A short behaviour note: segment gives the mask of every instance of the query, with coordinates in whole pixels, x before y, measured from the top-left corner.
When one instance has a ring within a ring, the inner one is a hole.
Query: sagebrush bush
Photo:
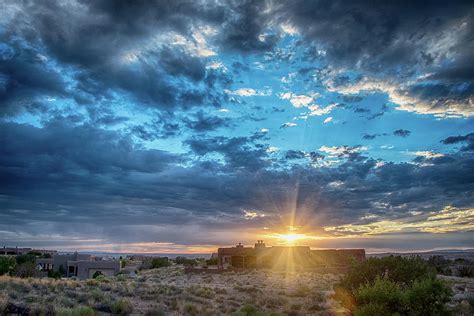
[[[362,306],[365,305],[370,305],[381,307],[382,305],[384,309],[394,313],[401,310],[403,305],[403,295],[402,291],[398,285],[394,282],[385,278],[377,277],[373,283],[368,283],[362,286],[355,291],[355,296],[357,304]]]
[[[130,301],[124,299],[120,299],[111,304],[111,306],[110,306],[112,314],[119,315],[128,315],[133,311],[133,307]]]
[[[382,258],[368,258],[367,260],[353,264],[348,271],[341,282],[343,286],[352,290],[356,289],[364,284],[373,282],[377,277],[382,278],[386,278],[396,283],[408,285],[414,282],[415,280],[426,277],[428,275],[434,275],[434,272],[422,258],[418,257],[389,256]]]
[[[98,314],[92,309],[93,308],[82,306],[71,309],[63,310],[58,312],[57,315],[58,316],[94,316]]]
[[[445,304],[450,301],[452,294],[451,290],[443,281],[432,277],[415,281],[412,286],[407,289],[404,294],[404,302],[408,310],[409,314],[414,315],[430,314],[431,315],[441,315],[446,312]]]

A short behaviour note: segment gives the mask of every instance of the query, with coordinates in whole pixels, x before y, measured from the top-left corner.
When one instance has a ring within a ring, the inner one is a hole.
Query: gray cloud
[[[398,129],[393,132],[393,135],[405,138],[406,137],[410,136],[411,132],[411,131],[403,129]]]
[[[455,136],[451,136],[443,140],[442,139],[442,143],[449,145],[454,144],[460,144],[458,143],[466,144],[459,150],[467,152],[474,151],[474,133],[468,133],[470,134]]]

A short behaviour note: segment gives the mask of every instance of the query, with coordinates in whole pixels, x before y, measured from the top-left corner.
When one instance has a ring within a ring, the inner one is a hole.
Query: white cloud
[[[283,123],[280,127],[281,128],[285,128],[298,126],[297,125],[296,123],[286,122],[287,123]]]
[[[312,116],[321,116],[327,114],[328,114],[334,110],[338,105],[337,103],[333,103],[324,108],[319,107],[321,106],[316,105],[312,105],[308,106],[308,108],[310,111],[309,115]]]
[[[267,148],[266,152],[269,153],[273,153],[279,151],[279,148],[277,147],[271,146]]]
[[[348,146],[321,146],[318,150],[332,155],[343,155],[347,154],[356,153],[363,151],[367,151],[368,147],[362,146],[356,146],[352,147]]]
[[[296,108],[306,107],[314,101],[314,98],[318,97],[319,95],[318,93],[314,93],[310,95],[298,95],[288,92],[286,93],[280,93],[279,96],[282,99],[289,100],[292,105]]]
[[[363,235],[373,235],[400,232],[412,232],[441,233],[471,231],[474,229],[474,209],[462,209],[448,206],[437,212],[431,212],[427,214],[420,212],[410,212],[410,217],[394,220],[380,220],[364,224],[354,223],[338,226],[324,227],[324,230],[340,236]]]
[[[261,211],[253,210],[242,210],[245,218],[248,219],[254,219],[260,217],[265,217],[265,214],[261,213]]]
[[[171,45],[178,45],[184,48],[188,52],[193,55],[201,57],[210,57],[218,54],[210,48],[207,42],[207,38],[213,36],[217,34],[217,30],[211,27],[208,26],[196,28],[192,30],[192,38],[189,39],[179,34],[173,34]]]
[[[323,122],[323,124],[326,124],[332,121],[333,119],[333,117],[330,117],[326,118]]]
[[[280,27],[283,33],[290,35],[295,35],[299,34],[299,32],[297,28],[293,25],[288,23],[284,23],[280,25]]]
[[[343,94],[357,94],[364,91],[373,92],[382,92],[387,94],[391,102],[397,104],[396,110],[412,112],[419,114],[429,114],[441,118],[467,117],[474,116],[474,97],[469,97],[463,101],[459,100],[441,99],[424,100],[415,96],[409,94],[409,88],[417,82],[412,81],[401,83],[379,80],[373,80],[366,77],[352,85],[340,87],[341,86],[335,86],[331,79],[326,82],[329,91],[337,92]]]
[[[258,90],[251,88],[242,88],[235,90],[234,91],[225,89],[224,92],[228,94],[242,96],[242,97],[259,96],[269,96],[273,93],[271,89],[262,90]]]
[[[436,158],[446,156],[443,154],[439,153],[435,153],[431,151],[418,151],[414,153],[417,157],[418,156],[424,157],[429,159],[432,158]]]
[[[206,66],[207,69],[223,69],[225,72],[227,69],[222,62],[218,62],[216,61],[214,62],[208,63]]]
[[[289,73],[288,76],[284,77],[283,77],[279,80],[283,83],[289,84],[293,81],[297,74],[296,72],[292,72],[294,73]]]

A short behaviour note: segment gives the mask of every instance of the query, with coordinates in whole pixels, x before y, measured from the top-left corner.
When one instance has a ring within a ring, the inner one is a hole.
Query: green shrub
[[[232,314],[232,316],[265,316],[265,312],[264,312],[255,306],[250,304],[246,304],[246,305],[242,307],[239,311]]]
[[[30,262],[26,262],[17,265],[14,271],[15,276],[23,278],[27,278],[36,276],[39,273],[36,269],[35,264]]]
[[[199,314],[199,310],[195,305],[190,303],[186,303],[184,306],[184,313],[188,315],[197,315]]]
[[[198,264],[198,260],[194,259],[190,259],[183,257],[179,257],[179,256],[175,258],[176,265],[177,264],[182,264],[186,266],[196,266]]]
[[[17,264],[15,259],[11,257],[7,256],[0,256],[0,275],[2,275],[10,273],[15,270],[16,264]]]
[[[95,279],[99,277],[99,276],[103,276],[103,273],[101,271],[97,271],[93,274],[92,278]]]
[[[213,266],[213,265],[217,265],[218,263],[218,258],[213,258],[209,259],[205,261],[206,263],[206,265]]]
[[[390,311],[387,309],[385,305],[381,304],[374,303],[370,303],[368,304],[363,306],[359,308],[354,312],[354,316],[374,316],[391,315]]]
[[[32,254],[22,254],[24,255],[20,255],[16,256],[16,261],[18,265],[20,265],[26,263],[30,263],[35,264],[36,258],[36,256]]]
[[[421,257],[411,257],[390,256],[382,258],[369,258],[362,262],[353,264],[350,268],[348,272],[344,277],[341,284],[348,289],[354,290],[367,283],[372,283],[377,277],[382,278],[386,278],[398,284],[403,284],[407,285],[411,284],[414,280],[422,278],[428,275],[434,275],[434,271],[428,267],[427,263]]]
[[[450,300],[452,293],[448,286],[436,278],[434,269],[430,268],[424,260],[418,257],[403,258],[390,256],[383,258],[370,258],[364,262],[352,266],[339,285],[335,286],[334,298],[340,301],[343,306],[353,311],[355,315],[442,315],[446,312],[445,305]],[[439,259],[433,260],[439,263]]]
[[[383,307],[391,313],[395,313],[401,310],[403,305],[403,294],[401,289],[395,282],[377,277],[377,279],[372,283],[365,284],[355,291],[355,297],[358,305],[374,305],[368,309]]]
[[[164,257],[161,257],[157,258],[153,258],[151,262],[151,268],[155,269],[156,268],[167,267],[171,265],[171,264],[168,259],[169,258]]]
[[[119,299],[121,300],[116,301],[110,306],[112,314],[119,315],[126,315],[130,314],[133,310],[133,306],[132,305],[129,301],[124,299]]]
[[[92,308],[83,306],[81,306],[75,308],[61,311],[56,315],[60,316],[94,316],[97,314],[96,313]]]
[[[446,313],[445,304],[450,301],[452,294],[451,289],[441,280],[434,278],[427,278],[422,280],[416,280],[411,287],[406,290],[404,294],[404,300],[410,315],[441,315]]]
[[[464,277],[473,278],[474,276],[474,266],[464,265],[460,266],[459,266],[458,270],[458,274],[460,277]]]
[[[360,287],[355,293],[356,302],[358,307],[355,311],[355,315],[389,315],[393,314],[408,315],[442,315],[446,313],[445,304],[450,301],[451,291],[442,281],[432,277],[426,277],[425,279],[415,280],[411,286],[403,286],[387,279],[378,278],[372,283],[368,283]]]
[[[145,314],[145,316],[164,316],[167,314],[160,308],[155,308],[148,310]]]
[[[60,273],[62,272],[56,271],[51,270],[49,271],[48,272],[48,277],[51,278],[55,279],[59,279],[64,275]]]

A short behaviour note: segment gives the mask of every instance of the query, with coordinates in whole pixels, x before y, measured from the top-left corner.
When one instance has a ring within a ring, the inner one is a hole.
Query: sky
[[[0,2],[0,223],[0,245],[87,251],[181,253],[212,252],[219,246],[250,244],[261,239],[271,246],[290,242],[315,248],[363,248],[372,251],[474,248],[474,4],[470,1],[314,1],[121,1],[103,0],[55,1],[4,1]]]

